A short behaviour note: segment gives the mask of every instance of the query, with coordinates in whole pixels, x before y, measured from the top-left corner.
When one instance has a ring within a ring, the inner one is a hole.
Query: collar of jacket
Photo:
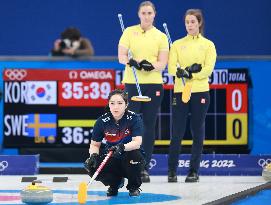
[[[202,37],[202,36],[199,32],[199,34],[195,36],[187,34],[187,38],[193,40],[194,40],[198,39]]]

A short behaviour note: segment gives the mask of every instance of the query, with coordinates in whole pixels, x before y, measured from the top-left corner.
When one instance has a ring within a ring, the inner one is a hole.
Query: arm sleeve
[[[139,136],[143,136],[143,123],[141,117],[138,115],[136,115],[133,119],[132,123],[131,124],[131,129],[132,131],[131,136],[134,137]]]
[[[211,42],[207,49],[205,58],[204,63],[203,63],[201,72],[192,74],[193,75],[193,79],[198,79],[198,80],[206,78],[210,76],[213,71],[215,64],[217,55],[216,52],[215,45]]]
[[[103,124],[101,119],[99,118],[95,123],[94,127],[93,128],[92,137],[91,139],[97,142],[101,142],[102,141],[104,136],[103,135]]]
[[[119,45],[124,47],[128,49],[130,48],[130,43],[128,29],[129,28],[125,29],[119,41]]]
[[[163,32],[159,47],[159,51],[169,51],[169,46],[167,37]]]
[[[169,55],[168,66],[168,73],[173,76],[177,76],[176,75],[177,68],[178,58],[176,47],[176,44],[175,46],[174,42],[170,49]]]
[[[81,41],[81,45],[80,48],[75,51],[74,55],[79,56],[89,56],[94,55],[94,50],[92,45],[90,41],[91,40],[89,40],[85,38],[84,37]]]

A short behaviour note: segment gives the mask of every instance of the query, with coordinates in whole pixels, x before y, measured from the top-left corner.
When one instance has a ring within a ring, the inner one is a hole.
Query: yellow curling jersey
[[[168,51],[169,49],[168,41],[166,35],[153,26],[149,31],[144,31],[139,25],[135,25],[127,28],[125,30],[119,41],[119,45],[129,49],[132,55],[133,59],[140,61],[144,59],[152,63],[158,61],[158,56],[160,51]],[[143,70],[140,71],[136,69],[136,73],[138,78],[138,82],[141,84],[159,84],[163,83],[161,71],[152,71],[148,72]],[[130,83],[134,84],[135,80],[132,69],[128,64],[125,68],[124,77],[122,83]]]
[[[197,92],[204,92],[209,90],[209,85],[208,81],[211,74],[214,68],[216,60],[216,55],[217,57],[215,46],[213,42],[205,38],[201,34],[194,36],[188,35],[185,37],[175,41],[171,47],[169,55],[168,70],[169,74],[176,76],[177,66],[177,62],[182,69],[195,63],[202,65],[202,70],[198,73],[194,73],[192,79],[190,80],[192,84],[192,93]],[[182,92],[184,87],[181,79],[175,77],[174,92]],[[187,81],[189,80],[183,78]]]

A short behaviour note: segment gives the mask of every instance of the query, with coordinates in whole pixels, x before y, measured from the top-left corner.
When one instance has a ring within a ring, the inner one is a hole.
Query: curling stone
[[[267,164],[263,169],[262,174],[263,178],[267,181],[271,181],[271,163]]]
[[[26,188],[21,191],[20,196],[21,194],[21,199],[23,203],[36,205],[47,204],[53,201],[53,194],[52,190],[47,187],[35,184],[38,183],[40,183],[40,181],[33,181],[31,185],[27,186]]]

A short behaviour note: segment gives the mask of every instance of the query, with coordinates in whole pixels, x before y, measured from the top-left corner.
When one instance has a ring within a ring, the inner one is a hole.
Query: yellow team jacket
[[[202,70],[198,73],[193,74],[193,78],[190,80],[192,84],[192,88],[191,93],[200,92],[204,92],[209,90],[208,78],[211,74],[214,68],[216,60],[216,55],[217,57],[215,46],[213,42],[205,38],[201,34],[194,36],[188,35],[181,39],[177,40],[172,44],[169,55],[168,70],[169,74],[176,76],[177,66],[177,62],[183,70],[188,66],[190,66],[195,63],[202,64]],[[175,93],[183,91],[183,86],[182,79],[175,77],[174,91]],[[188,79],[185,80],[188,81]]]
[[[151,63],[156,62],[160,51],[168,51],[169,49],[168,41],[166,35],[154,27],[149,30],[144,32],[140,26],[141,25],[137,25],[126,28],[119,41],[119,45],[129,49],[131,53],[133,58],[138,61],[145,59]],[[161,71],[152,71],[148,72],[143,70],[136,70],[137,77],[140,84],[159,84],[163,83]],[[134,76],[132,70],[130,66],[125,67],[124,77],[122,83],[130,83],[134,84],[135,82]]]

